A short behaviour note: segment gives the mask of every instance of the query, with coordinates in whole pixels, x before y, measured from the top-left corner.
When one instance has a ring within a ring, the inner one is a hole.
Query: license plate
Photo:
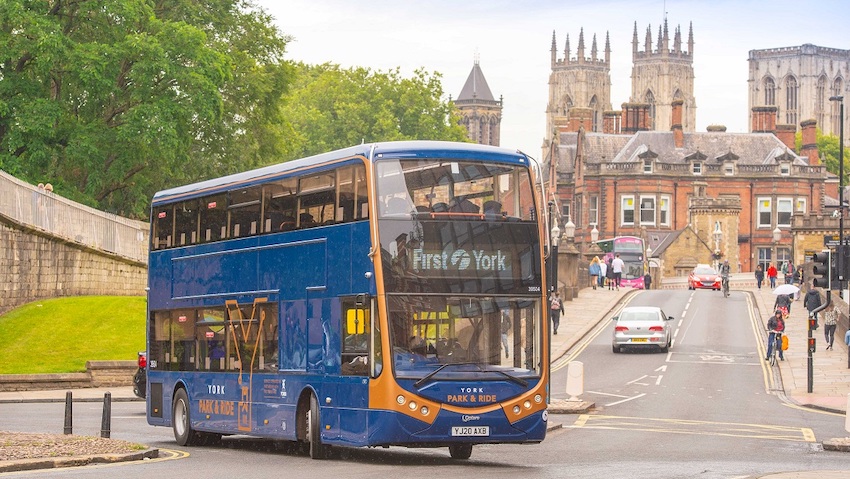
[[[451,435],[455,437],[459,437],[461,436],[465,437],[474,436],[489,436],[490,434],[489,426],[477,426],[473,427],[467,426],[454,426],[451,431]]]
[[[630,341],[635,342],[647,342],[647,338],[634,338]]]

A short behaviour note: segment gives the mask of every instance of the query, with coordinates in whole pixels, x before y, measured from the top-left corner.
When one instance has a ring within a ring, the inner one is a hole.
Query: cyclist
[[[764,360],[769,361],[774,349],[772,348],[777,347],[778,353],[780,360],[784,361],[784,357],[781,345],[781,338],[784,331],[785,325],[783,317],[783,312],[780,310],[776,310],[774,316],[769,319],[767,323],[768,334],[767,355]]]
[[[729,291],[729,277],[731,268],[728,259],[726,259],[721,266],[720,270],[722,281],[722,287],[725,293]]]

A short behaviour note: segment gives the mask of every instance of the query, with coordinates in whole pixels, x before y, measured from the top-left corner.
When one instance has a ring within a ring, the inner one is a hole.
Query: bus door
[[[373,302],[369,294],[359,294],[353,297],[341,297],[342,312],[341,321],[342,338],[340,353],[341,360],[338,396],[336,403],[340,427],[340,438],[344,443],[355,444],[363,444],[367,441],[368,399],[369,378],[374,355],[370,352],[373,335]]]
[[[307,365],[309,381],[316,393],[316,398],[320,408],[320,424],[323,438],[333,439],[339,435],[337,405],[337,379],[339,371],[339,355],[338,351],[339,337],[338,331],[334,326],[332,300],[325,297],[326,287],[307,288],[308,348],[308,358]]]

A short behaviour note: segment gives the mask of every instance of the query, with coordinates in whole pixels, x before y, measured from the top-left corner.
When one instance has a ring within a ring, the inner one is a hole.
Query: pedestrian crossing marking
[[[799,442],[816,442],[814,433],[810,428],[772,425],[676,419],[648,418],[583,414],[568,428],[581,429],[623,430],[677,434],[706,435],[724,437],[734,437]]]

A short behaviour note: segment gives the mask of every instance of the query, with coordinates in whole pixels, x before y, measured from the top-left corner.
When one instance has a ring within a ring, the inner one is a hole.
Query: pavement
[[[789,349],[785,351],[785,361],[778,364],[785,399],[798,406],[845,414],[850,397],[850,369],[848,365],[848,348],[837,330],[832,350],[825,350],[822,322],[821,327],[813,333],[818,340],[817,350],[813,355],[813,393],[808,393],[807,314],[801,299],[792,304],[790,316],[786,324],[786,333],[791,341]],[[565,313],[561,317],[558,333],[552,336],[551,362],[556,364],[564,355],[617,307],[639,291],[628,288],[616,290],[584,288],[577,297],[564,302]],[[759,291],[749,273],[732,276],[731,289],[747,291],[751,294],[760,319],[765,327],[776,298],[766,284]],[[121,387],[76,389],[71,391],[74,402],[102,402],[106,393],[111,393],[111,401],[142,401],[133,394],[131,386]],[[65,402],[67,390],[0,392],[0,403]],[[813,477],[828,479],[847,476],[847,471],[801,471],[766,475],[757,477],[784,479],[799,479]],[[556,400],[550,404],[549,412],[578,414],[588,412],[595,404],[585,401]],[[850,452],[850,437],[823,441],[824,449]],[[679,278],[674,278],[661,284],[663,289],[686,289],[686,283]],[[8,466],[7,461],[0,461],[0,465]]]

